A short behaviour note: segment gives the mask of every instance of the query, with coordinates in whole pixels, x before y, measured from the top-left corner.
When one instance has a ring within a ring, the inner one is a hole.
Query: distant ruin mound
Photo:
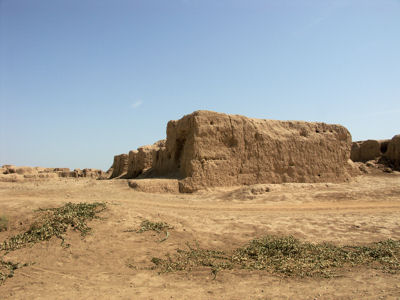
[[[202,188],[218,186],[248,185],[262,183],[307,182],[338,182],[347,180],[356,171],[350,160],[351,136],[348,130],[343,126],[312,122],[253,119],[238,115],[230,115],[208,111],[196,111],[176,121],[170,121],[167,126],[167,138],[153,145],[142,147],[134,151],[114,157],[112,178],[172,178],[179,179],[179,191],[184,192],[192,192]]]
[[[394,170],[400,171],[400,135],[395,135],[392,139],[380,140],[373,140],[357,141],[352,143],[351,154],[351,159],[355,162],[368,162],[372,161],[378,164],[381,164]]]
[[[86,168],[82,170],[80,169],[75,169],[72,171],[68,168],[55,168],[33,167],[20,166],[8,165],[4,165],[0,167],[0,182],[17,182],[29,180],[39,180],[55,178],[81,178],[81,177],[97,179],[106,179],[110,175],[98,169],[92,169]]]

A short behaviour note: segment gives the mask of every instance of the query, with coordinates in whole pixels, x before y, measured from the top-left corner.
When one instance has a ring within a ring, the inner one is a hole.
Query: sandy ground
[[[215,280],[208,269],[199,269],[189,273],[185,272],[162,274],[150,269],[152,256],[163,257],[167,253],[173,253],[178,248],[185,248],[185,243],[197,241],[202,247],[225,249],[231,249],[243,245],[251,239],[267,234],[291,234],[300,239],[317,242],[329,241],[339,245],[368,243],[389,238],[400,239],[400,173],[360,176],[349,183],[337,184],[295,184],[269,185],[271,191],[255,195],[251,191],[251,187],[209,190],[192,194],[150,194],[137,192],[129,188],[125,180],[98,181],[87,179],[56,179],[48,181],[17,183],[0,182],[0,215],[7,215],[10,220],[10,231],[0,233],[0,241],[26,228],[31,220],[34,209],[59,206],[67,202],[83,202],[106,201],[109,208],[101,214],[102,218],[90,222],[93,232],[84,238],[72,231],[67,234],[67,241],[72,246],[66,249],[60,246],[60,240],[56,239],[6,254],[6,259],[19,262],[35,263],[17,270],[14,276],[0,286],[0,299],[232,299],[400,299],[400,274],[391,275],[378,270],[363,268],[344,270],[339,277],[330,279],[310,278],[286,278],[260,271],[233,270],[219,272]],[[161,236],[153,232],[138,233],[125,231],[137,227],[144,219],[166,222],[174,226],[167,241],[159,243]]]

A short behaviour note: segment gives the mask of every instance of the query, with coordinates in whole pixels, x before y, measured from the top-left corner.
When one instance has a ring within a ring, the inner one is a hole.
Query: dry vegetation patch
[[[224,269],[236,269],[265,270],[269,272],[286,276],[312,276],[329,277],[336,276],[338,268],[360,266],[368,266],[378,268],[393,273],[400,270],[400,242],[391,239],[363,246],[337,246],[327,243],[317,243],[303,242],[291,236],[266,236],[261,238],[252,240],[248,244],[229,253],[219,250],[201,249],[197,244],[195,248],[188,244],[188,250],[178,249],[175,255],[168,255],[164,258],[153,258],[152,261],[158,269],[164,272],[180,271],[184,270],[189,271],[196,267],[210,267],[212,273],[216,276],[217,272]]]
[[[42,209],[37,210],[41,213],[37,220],[33,223],[27,231],[11,237],[0,245],[0,250],[11,251],[29,246],[38,242],[48,240],[54,236],[62,240],[62,245],[64,242],[64,235],[67,229],[71,227],[80,232],[84,236],[92,229],[87,225],[87,221],[97,218],[96,214],[104,210],[106,206],[104,203],[80,203],[76,204],[72,203],[68,203],[63,206],[58,208]]]
[[[105,209],[106,207],[105,203],[95,202],[97,203],[68,203],[61,207],[46,209],[38,209],[39,215],[34,223],[30,226],[28,230],[22,233],[15,235],[0,243],[0,251],[4,251],[8,252],[27,247],[39,242],[49,240],[54,236],[62,240],[62,245],[67,246],[69,245],[64,245],[64,236],[68,228],[72,228],[80,232],[82,236],[86,235],[91,229],[86,222],[98,217],[97,214]],[[8,278],[13,276],[14,271],[21,266],[21,264],[3,261],[3,257],[0,257],[0,285]]]

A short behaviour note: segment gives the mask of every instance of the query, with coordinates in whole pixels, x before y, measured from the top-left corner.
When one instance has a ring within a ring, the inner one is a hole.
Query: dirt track
[[[102,214],[103,219],[90,222],[94,232],[82,240],[76,232],[70,232],[66,241],[72,245],[67,249],[60,247],[60,240],[56,239],[7,254],[6,259],[21,262],[36,262],[33,265],[17,270],[14,277],[6,281],[0,288],[1,298],[18,299],[96,299],[100,298],[145,299],[310,299],[377,299],[381,297],[388,299],[400,299],[400,274],[392,275],[373,269],[360,269],[344,270],[340,277],[328,279],[302,278],[284,278],[259,271],[221,271],[214,281],[208,269],[200,269],[190,273],[184,272],[158,275],[157,271],[145,269],[153,265],[150,258],[163,256],[185,246],[186,242],[198,241],[201,247],[230,249],[241,246],[251,239],[267,234],[291,234],[298,238],[315,242],[328,241],[338,244],[361,244],[390,238],[400,240],[400,173],[358,177],[352,183],[338,184],[296,184],[268,185],[270,191],[256,195],[251,192],[251,187],[212,190],[191,194],[149,194],[132,191],[124,180],[100,181],[85,179],[61,179],[39,182],[11,183],[0,183],[0,214],[10,216],[10,231],[0,233],[0,241],[28,226],[34,210],[40,207],[55,207],[67,202],[83,202],[106,201],[109,209]],[[126,230],[138,227],[143,219],[166,222],[175,227],[165,242],[159,243],[160,236],[150,232],[140,234]]]

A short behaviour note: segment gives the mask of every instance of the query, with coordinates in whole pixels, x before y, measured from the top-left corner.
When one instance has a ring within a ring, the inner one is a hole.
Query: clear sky
[[[355,140],[389,138],[400,133],[400,0],[143,0],[0,0],[0,163],[32,166],[109,169],[114,156],[164,138],[167,120],[177,119],[195,110],[204,109],[268,119],[317,121],[342,124],[347,127]]]

